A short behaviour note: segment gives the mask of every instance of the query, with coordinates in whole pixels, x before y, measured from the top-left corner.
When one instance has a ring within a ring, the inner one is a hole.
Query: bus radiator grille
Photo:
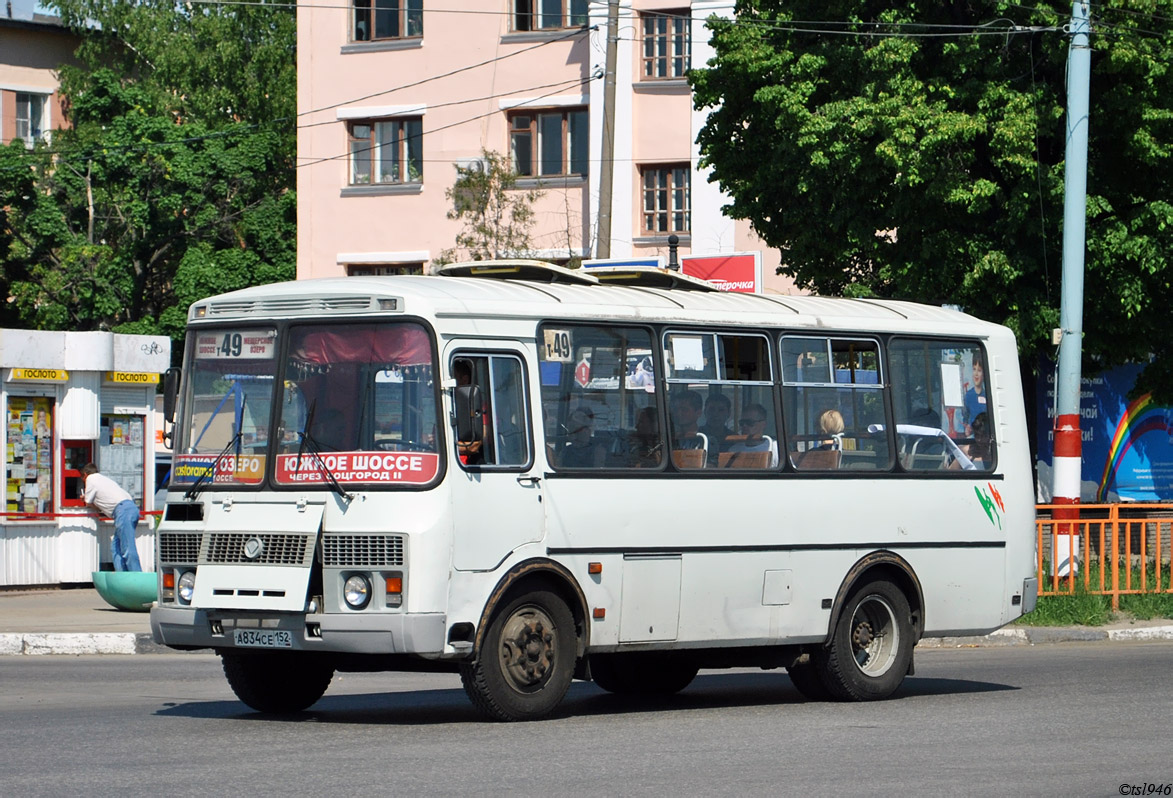
[[[325,566],[340,567],[373,567],[402,566],[404,562],[404,538],[399,535],[325,535],[323,539],[323,561]]]
[[[308,566],[312,560],[313,548],[316,536],[298,534],[233,532],[229,533],[210,533],[206,535],[205,551],[200,563],[215,564],[255,564]],[[263,543],[259,555],[251,558],[245,553],[246,543],[255,538]]]
[[[160,563],[192,564],[198,562],[201,540],[201,533],[184,533],[166,532],[160,534],[159,541]]]

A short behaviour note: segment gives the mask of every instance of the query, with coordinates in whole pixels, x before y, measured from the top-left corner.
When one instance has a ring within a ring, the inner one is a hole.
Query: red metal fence
[[[1088,593],[1110,596],[1113,610],[1119,609],[1120,595],[1148,593],[1173,593],[1173,504],[1083,504],[1079,505],[1038,505],[1036,518],[1039,595],[1071,595],[1079,585]],[[1073,548],[1068,544],[1073,534],[1078,536],[1074,548],[1077,553],[1078,567],[1061,576],[1056,571],[1054,554],[1057,550],[1061,557]],[[1074,512],[1078,517],[1053,517]]]

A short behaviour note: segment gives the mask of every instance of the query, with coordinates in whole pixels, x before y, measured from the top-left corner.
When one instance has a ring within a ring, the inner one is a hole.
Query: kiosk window
[[[143,508],[144,481],[145,477],[144,462],[145,443],[144,439],[145,419],[143,415],[113,414],[102,414],[101,419],[98,466],[103,474],[116,482],[128,492],[139,507]]]
[[[40,397],[9,397],[6,413],[6,507],[7,512],[46,513],[53,511],[53,400]]]

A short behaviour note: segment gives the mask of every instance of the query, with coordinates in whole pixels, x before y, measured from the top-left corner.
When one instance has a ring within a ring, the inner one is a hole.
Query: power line
[[[528,87],[480,97],[453,101],[442,103],[420,103],[421,108],[425,106],[429,110],[486,101],[510,96],[525,92],[539,91],[557,86],[564,87],[573,84],[582,84],[582,78],[569,78],[569,79],[539,86]],[[328,125],[338,124],[338,119],[329,119],[324,121],[297,125],[298,130]]]
[[[783,23],[770,23],[766,21],[734,17],[721,20],[733,25],[763,26],[786,32],[901,38],[927,38],[978,35],[1001,35],[1026,32],[1017,26],[1008,29],[978,30],[989,23],[968,25],[936,23],[840,21],[832,20],[796,20]],[[259,0],[188,0],[195,5],[220,6],[261,6],[269,8],[301,8],[348,11],[360,10],[375,13],[382,9],[368,7],[359,9],[353,4],[263,2]],[[539,12],[521,14],[512,10],[459,9],[428,7],[420,9],[423,14],[456,14],[537,18],[545,16]],[[620,9],[620,17],[626,21],[646,18],[697,19],[688,14],[676,14],[654,10],[649,11]],[[870,26],[886,28],[916,28],[942,32],[917,34],[897,32],[834,30],[860,26]],[[572,19],[605,20],[606,14],[588,14],[579,16],[575,14]],[[510,33],[540,33],[563,28],[540,28],[536,30],[515,30]],[[588,26],[584,24],[584,29],[597,30],[597,23]],[[558,15],[561,20],[570,15]],[[406,13],[402,8],[399,13]]]
[[[539,43],[534,46],[493,58],[444,73],[423,78],[417,81],[374,93],[306,111],[297,113],[298,117],[334,109],[348,104],[360,102],[418,86],[433,81],[449,77],[477,68],[499,62],[554,43],[565,41],[595,28],[577,29],[563,36]]]
[[[424,131],[418,136],[410,137],[415,139],[492,116],[500,113],[499,108],[491,111],[462,120]],[[312,166],[331,161],[346,159],[357,153],[369,152],[381,145],[374,145],[363,149],[350,150],[339,155],[319,158],[303,163],[297,164],[295,168]],[[577,85],[586,87],[591,81],[602,78],[601,72],[579,81]],[[554,96],[565,86],[553,92],[534,98],[534,102]]]

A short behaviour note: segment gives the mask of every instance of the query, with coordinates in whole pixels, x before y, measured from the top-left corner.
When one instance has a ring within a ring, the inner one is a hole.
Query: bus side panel
[[[783,474],[744,479],[661,477],[625,483],[606,479],[548,478],[545,483],[550,547],[584,555],[608,553],[618,558],[621,574],[605,569],[602,577],[623,606],[608,608],[608,620],[618,611],[623,629],[663,621],[665,608],[644,603],[628,607],[625,574],[649,557],[680,557],[680,580],[663,586],[679,594],[679,619],[674,637],[654,637],[665,645],[745,645],[822,640],[827,632],[831,613],[824,600],[833,600],[848,572],[866,554],[879,548],[893,551],[912,564],[925,593],[925,621],[932,629],[987,631],[1005,624],[1005,531],[988,514],[978,491],[987,490],[988,478],[916,479],[822,478]],[[624,644],[619,631],[597,623],[592,643]]]
[[[1011,604],[1012,597],[1022,593],[1025,581],[1036,578],[1036,572],[1035,489],[1016,343],[1009,331],[1001,330],[988,344],[998,439],[998,473],[1004,476],[1003,481],[991,483],[991,497],[1000,513],[1007,545],[1006,571],[1007,575],[1006,623],[1018,618],[1029,598],[1021,596],[1018,604]]]

